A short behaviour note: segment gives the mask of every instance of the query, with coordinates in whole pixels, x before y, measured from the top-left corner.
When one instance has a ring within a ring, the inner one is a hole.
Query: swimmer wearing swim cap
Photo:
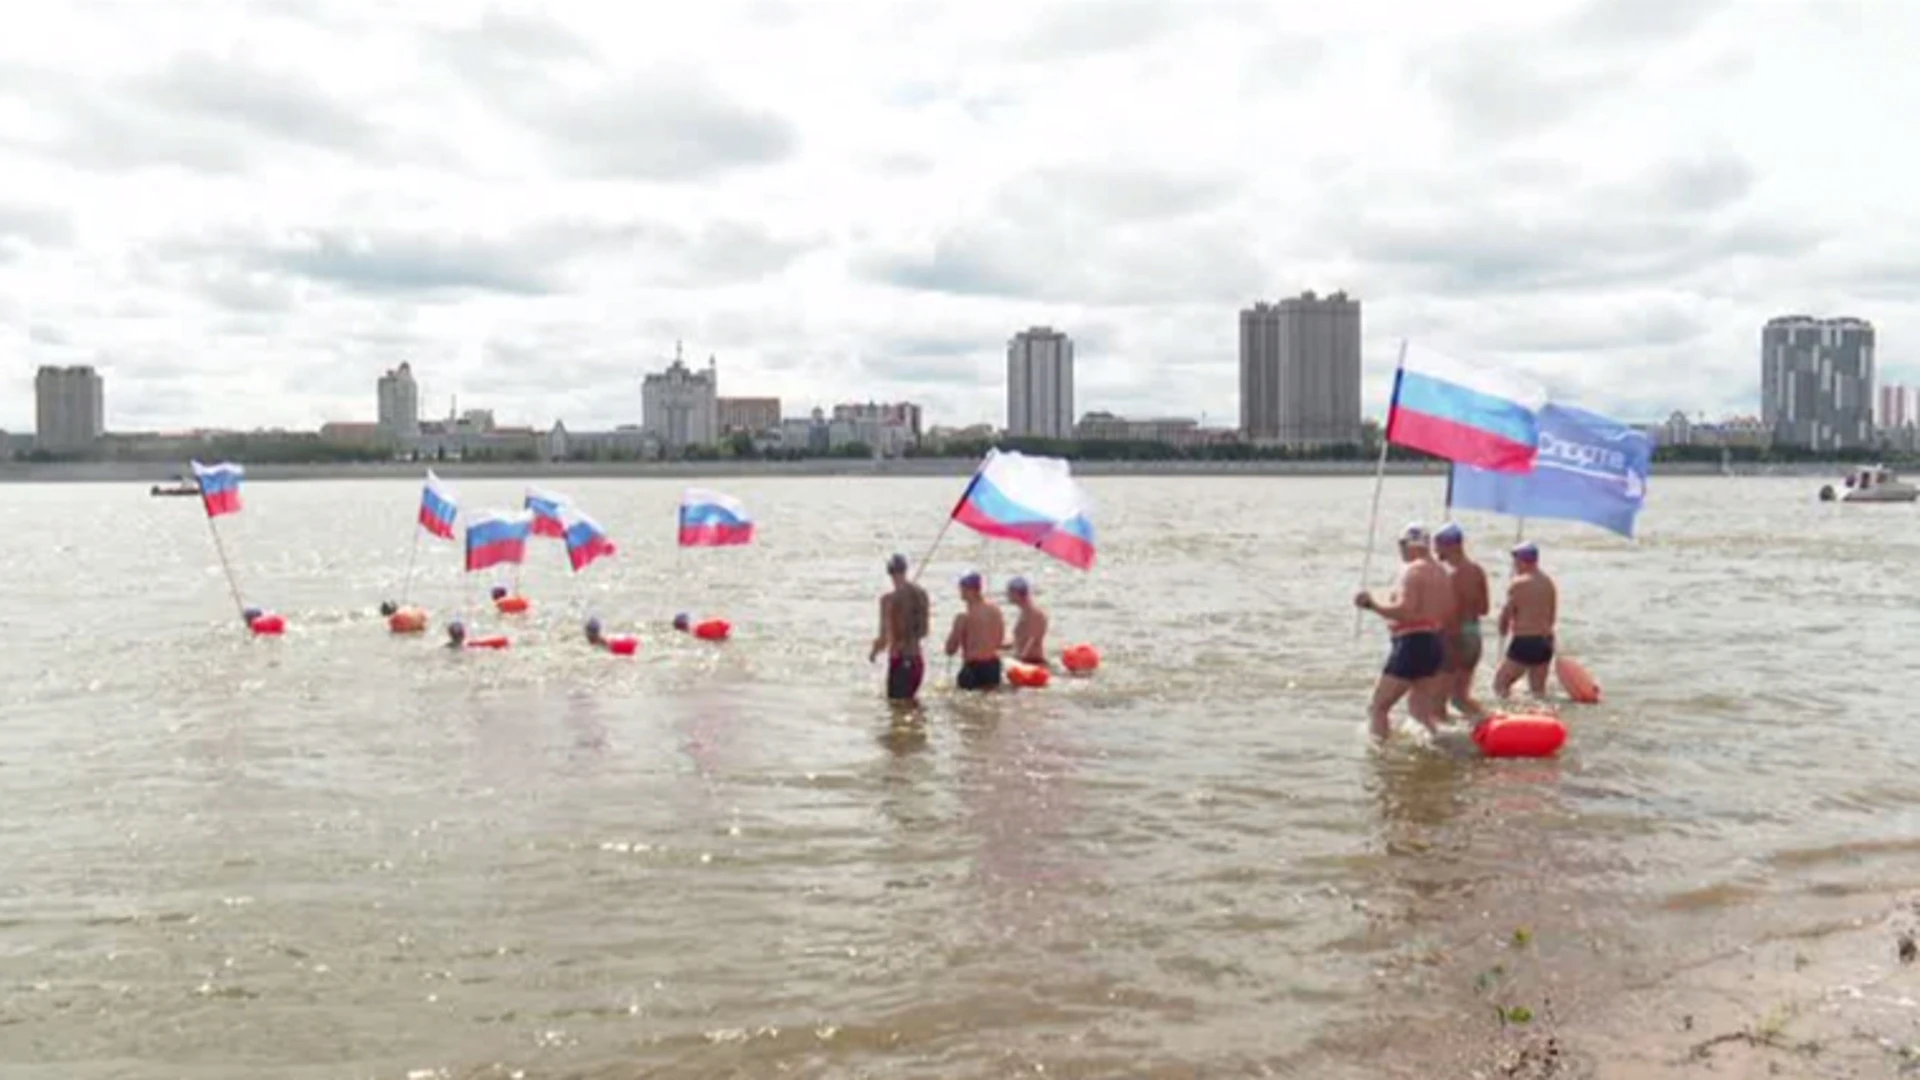
[[[675,615],[671,624],[675,630],[685,633],[691,631],[691,619],[689,614],[683,612]]]
[[[242,613],[244,623],[249,627],[264,614],[262,610],[256,607],[245,607]]]
[[[1557,584],[1540,567],[1540,550],[1533,542],[1516,545],[1511,551],[1513,574],[1499,622],[1501,636],[1511,638],[1494,679],[1496,696],[1505,699],[1523,673],[1535,698],[1545,697],[1547,678],[1555,652],[1555,634],[1557,622]]]
[[[379,607],[380,614],[384,617],[390,617],[397,613],[398,609],[398,605],[393,600],[383,600]]]
[[[1019,611],[1007,649],[1021,664],[1048,666],[1045,648],[1045,638],[1048,627],[1048,615],[1033,602],[1031,585],[1024,577],[1017,576],[1009,580],[1006,591],[1008,602]]]
[[[492,600],[497,601],[505,598],[509,595],[509,591],[505,586],[495,585],[490,589],[490,596]]]
[[[907,558],[897,552],[886,559],[885,568],[893,587],[879,597],[879,630],[870,648],[869,664],[883,652],[887,653],[886,698],[894,704],[913,704],[923,680],[925,669],[923,642],[930,632],[930,600],[926,591],[909,578]]]
[[[1458,524],[1448,523],[1435,533],[1435,557],[1448,572],[1454,604],[1453,618],[1445,633],[1445,670],[1449,679],[1448,695],[1440,704],[1440,719],[1445,720],[1448,702],[1472,720],[1481,716],[1485,711],[1472,696],[1473,683],[1483,651],[1481,619],[1490,612],[1489,587],[1485,570],[1466,554],[1464,531]]]
[[[603,635],[603,629],[601,621],[596,617],[589,617],[584,624],[584,634],[587,642],[594,647],[605,648],[607,643]]]
[[[946,656],[961,656],[962,664],[955,683],[956,688],[967,691],[983,691],[998,688],[1002,679],[1002,666],[999,654],[1005,640],[1005,623],[1000,609],[984,597],[984,579],[976,572],[968,572],[958,579],[958,589],[965,608],[955,619],[945,645]]]
[[[465,646],[466,636],[466,629],[463,622],[457,619],[450,622],[447,626],[448,641],[445,647],[451,649],[460,649]]]
[[[1432,540],[1424,526],[1410,523],[1402,530],[1398,543],[1404,567],[1389,598],[1383,602],[1364,590],[1355,595],[1355,606],[1375,612],[1388,623],[1391,640],[1390,654],[1377,683],[1369,709],[1371,734],[1383,741],[1391,732],[1390,711],[1404,696],[1411,716],[1430,731],[1435,731],[1450,683],[1443,669],[1445,655],[1442,634],[1453,618],[1452,588],[1446,572],[1431,556]]]

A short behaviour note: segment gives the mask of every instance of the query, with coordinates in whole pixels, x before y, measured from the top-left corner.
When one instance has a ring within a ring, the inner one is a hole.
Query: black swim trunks
[[[1530,635],[1512,637],[1507,650],[1507,659],[1515,664],[1528,668],[1546,665],[1552,661],[1554,654],[1554,639],[1550,636],[1538,636]]]
[[[914,700],[921,685],[925,670],[924,659],[919,655],[908,656],[897,654],[890,654],[887,675],[887,696],[889,700],[904,701]]]
[[[956,678],[956,688],[963,690],[988,690],[998,687],[1002,680],[1002,665],[998,657],[989,659],[969,661],[963,664]]]
[[[1445,659],[1445,650],[1440,634],[1432,631],[1420,631],[1401,635],[1393,639],[1390,653],[1384,668],[1385,675],[1410,681],[1418,681],[1440,673]]]

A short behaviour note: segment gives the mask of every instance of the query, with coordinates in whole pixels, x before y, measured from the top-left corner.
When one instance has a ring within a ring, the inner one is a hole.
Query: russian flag
[[[563,520],[563,511],[569,504],[569,500],[562,496],[529,486],[526,493],[524,508],[532,514],[532,535],[565,540],[566,526]]]
[[[952,519],[982,535],[1015,541],[1034,548],[1077,569],[1090,570],[1095,556],[1095,535],[1090,518],[1091,500],[1072,478],[1069,465],[1063,458],[1029,457],[1020,453],[992,450],[953,510]]]
[[[241,465],[223,462],[208,467],[192,460],[191,465],[197,482],[206,512],[209,518],[238,513],[241,509],[240,486],[244,471]]]
[[[449,540],[454,538],[455,519],[457,514],[457,501],[450,489],[444,486],[430,469],[426,476],[418,518],[419,525],[434,536]]]
[[[470,519],[466,531],[466,552],[465,569],[470,572],[504,564],[521,564],[524,560],[526,545],[532,530],[533,515],[525,512],[511,514],[484,512]]]
[[[690,488],[685,491],[679,510],[678,538],[679,546],[731,546],[749,544],[753,538],[754,526],[743,503],[726,495],[698,488]]]
[[[616,549],[602,528],[588,516],[576,510],[568,509],[565,513],[564,539],[570,564],[573,571],[577,573],[599,558],[616,554]]]
[[[1431,350],[1404,343],[1386,429],[1386,442],[1426,452],[1442,459],[1495,472],[1526,473],[1533,469],[1538,444],[1538,410],[1546,403],[1545,389],[1519,376],[1469,367]]]

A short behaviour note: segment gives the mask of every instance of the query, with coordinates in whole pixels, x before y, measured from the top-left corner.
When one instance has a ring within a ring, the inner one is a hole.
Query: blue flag
[[[1538,412],[1538,452],[1532,473],[1499,473],[1463,465],[1453,465],[1449,482],[1449,508],[1494,512],[1522,518],[1556,519],[1583,522],[1631,538],[1638,513],[1644,502],[1652,450],[1650,440],[1641,432],[1616,421],[1577,408],[1549,403]]]

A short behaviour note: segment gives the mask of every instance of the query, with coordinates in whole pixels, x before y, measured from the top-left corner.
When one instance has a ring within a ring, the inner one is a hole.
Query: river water
[[[927,575],[943,625],[963,566],[1036,578],[1061,643],[1093,641],[1107,660],[1095,678],[963,701],[934,660],[924,724],[893,724],[865,656],[887,552],[920,557],[957,494],[953,479],[730,481],[761,522],[750,549],[675,551],[673,482],[582,481],[569,488],[622,547],[575,580],[557,544],[538,541],[522,582],[536,610],[512,623],[478,611],[452,544],[421,544],[413,599],[515,637],[510,652],[457,654],[385,633],[374,606],[401,586],[418,486],[388,482],[255,484],[220,534],[248,600],[287,614],[284,640],[242,634],[198,503],[120,486],[6,486],[0,750],[0,1070],[10,1077],[538,1077],[1465,1076],[1516,1007],[1579,1051],[1582,1018],[1681,969],[1920,882],[1920,734],[1900,699],[1920,630],[1910,579],[1920,548],[1915,507],[1823,507],[1807,481],[1656,479],[1637,545],[1573,525],[1529,526],[1562,585],[1564,642],[1606,686],[1606,705],[1569,709],[1572,739],[1557,761],[1491,763],[1410,742],[1370,752],[1362,708],[1385,647],[1377,621],[1356,642],[1352,606],[1370,487],[1357,479],[1095,479],[1100,564],[1085,576],[955,531]],[[1387,536],[1408,518],[1439,519],[1442,481],[1389,480],[1374,578],[1389,576]],[[633,659],[589,652],[575,630],[586,611],[644,638]],[[670,633],[674,611],[730,617],[738,639],[716,648]],[[1471,543],[1502,576],[1513,522],[1467,517]],[[457,484],[468,508],[518,505],[518,484]]]

